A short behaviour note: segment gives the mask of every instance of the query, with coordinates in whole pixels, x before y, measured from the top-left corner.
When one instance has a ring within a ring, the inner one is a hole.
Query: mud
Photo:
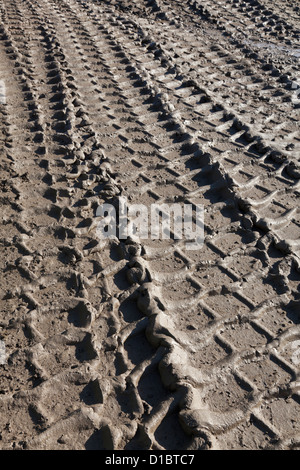
[[[290,0],[209,1],[187,0],[82,1],[78,0],[4,0],[0,6],[0,93],[1,190],[0,387],[0,449],[131,450],[299,449],[299,340],[300,219],[299,202],[299,8]],[[100,204],[117,204],[121,195],[133,203],[146,205],[178,202],[204,206],[204,244],[199,250],[188,250],[184,239],[98,239],[96,211]]]

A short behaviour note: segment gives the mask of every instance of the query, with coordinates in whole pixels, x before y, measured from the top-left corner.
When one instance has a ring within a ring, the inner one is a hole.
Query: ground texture
[[[0,289],[0,338],[6,354],[0,369],[0,449],[178,449],[300,449],[299,391],[300,338],[299,319],[300,304],[299,115],[299,8],[293,0],[96,0],[1,0],[0,5],[0,81],[6,86],[0,107],[1,284]],[[189,250],[184,240],[168,239],[146,240],[98,239],[96,209],[105,202],[116,205],[121,196],[150,208],[153,203],[182,203],[204,206],[205,240],[201,250]]]

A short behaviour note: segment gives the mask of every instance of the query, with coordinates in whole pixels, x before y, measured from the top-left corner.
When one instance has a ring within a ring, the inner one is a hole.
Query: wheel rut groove
[[[212,2],[192,1],[64,1],[9,0],[0,7],[0,78],[6,86],[6,103],[0,104],[1,186],[3,221],[1,230],[2,266],[0,337],[6,344],[7,360],[1,367],[1,449],[116,450],[295,449],[299,447],[299,294],[299,169],[299,139],[297,89],[291,86],[297,81],[297,10],[292,2],[248,1]],[[191,250],[184,239],[99,238],[97,208],[106,202],[113,205],[120,217],[120,197],[151,210],[152,204],[202,205],[204,212],[204,243],[200,249]]]

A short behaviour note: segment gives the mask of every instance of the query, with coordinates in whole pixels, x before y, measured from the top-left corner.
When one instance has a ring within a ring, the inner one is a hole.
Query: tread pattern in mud
[[[10,0],[1,5],[0,78],[6,84],[7,102],[1,105],[1,196],[4,223],[1,232],[3,282],[1,288],[1,339],[6,343],[7,363],[1,366],[1,448],[6,449],[212,449],[250,448],[285,449],[299,448],[299,226],[299,149],[298,106],[290,86],[298,78],[294,42],[299,39],[295,20],[288,13],[299,14],[291,2],[253,1],[211,2],[193,1],[62,1]],[[204,206],[204,246],[199,250],[188,250],[184,240],[98,240],[96,208],[107,201],[118,207],[119,196],[146,206],[175,202]],[[262,41],[284,42],[285,50],[279,48],[274,55],[254,44],[259,35]],[[245,43],[245,30],[256,28],[256,37]]]

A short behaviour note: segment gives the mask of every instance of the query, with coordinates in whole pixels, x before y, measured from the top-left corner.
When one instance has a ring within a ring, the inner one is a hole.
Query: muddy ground
[[[300,331],[299,162],[300,47],[299,38],[299,8],[293,0],[97,0],[2,0],[0,7],[0,98],[1,192],[0,379],[0,449],[118,450],[299,449],[300,445],[299,398]],[[191,250],[184,238],[145,238],[99,237],[97,211],[105,202],[117,208],[121,197],[131,204],[143,204],[149,211],[154,203],[200,206],[204,208],[204,242],[201,248]]]

